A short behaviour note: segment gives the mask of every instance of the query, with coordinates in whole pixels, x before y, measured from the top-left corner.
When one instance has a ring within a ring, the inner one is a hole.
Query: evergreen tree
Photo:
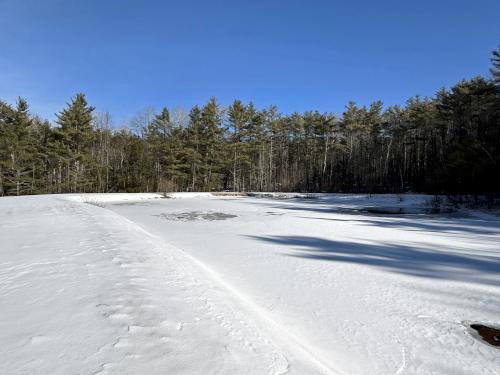
[[[250,140],[255,112],[254,104],[249,104],[247,109],[240,100],[235,100],[232,105],[228,108],[228,112],[229,140],[227,148],[229,153],[231,162],[227,169],[230,176],[230,185],[233,191],[245,191],[245,180],[249,185],[251,160],[250,159]]]
[[[200,167],[202,173],[203,179],[204,190],[222,189],[223,183],[223,170],[225,163],[223,148],[222,112],[215,98],[211,98],[202,109],[201,114],[201,134],[200,145],[201,163]]]
[[[202,129],[202,116],[200,108],[198,106],[194,106],[191,110],[189,116],[189,123],[187,128],[183,135],[184,145],[185,143],[183,155],[184,162],[183,164],[186,176],[188,176],[187,189],[193,191],[197,190],[201,188],[201,181],[199,181],[199,177],[202,173],[202,142],[204,135]]]
[[[32,146],[29,132],[32,122],[28,110],[28,105],[25,99],[19,98],[15,109],[9,107],[2,103],[3,110],[1,130],[2,148],[1,164],[2,174],[2,190],[18,195],[31,193],[33,189],[33,167],[32,163],[34,155],[34,151]]]
[[[86,191],[90,189],[92,184],[91,175],[92,162],[89,153],[95,133],[92,124],[94,107],[88,105],[84,94],[78,92],[64,110],[57,115],[57,122],[60,126],[58,133],[61,145],[65,150],[61,160],[65,165],[66,190],[73,192],[78,191]]]
[[[0,100],[0,196],[9,194],[10,184],[8,181],[11,171],[11,145],[14,141],[15,136],[13,124],[15,111],[11,106]]]
[[[494,51],[492,53],[491,61],[493,66],[490,70],[492,75],[493,82],[498,86],[500,86],[500,44],[497,49]]]
[[[447,131],[445,167],[446,181],[445,191],[457,193],[488,191],[492,192],[497,189],[498,178],[491,178],[493,172],[499,172],[496,156],[499,150],[498,139],[500,139],[498,116],[492,114],[491,109],[498,100],[498,89],[491,83],[480,77],[466,81],[462,81],[452,87],[450,91],[441,91],[437,99],[438,118],[448,125]]]
[[[152,165],[154,165],[154,179],[157,191],[170,191],[178,189],[180,181],[184,174],[181,171],[182,148],[180,144],[182,140],[182,129],[173,125],[175,124],[171,121],[169,110],[165,107],[160,114],[155,115],[147,127],[145,134],[145,139],[149,146],[152,159]]]

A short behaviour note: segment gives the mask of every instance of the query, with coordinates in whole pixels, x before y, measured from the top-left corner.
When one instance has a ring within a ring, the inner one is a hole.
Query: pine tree
[[[189,113],[189,123],[187,128],[183,134],[183,141],[184,145],[182,159],[183,157],[183,166],[184,172],[188,179],[186,186],[188,190],[194,191],[201,188],[201,181],[198,180],[202,172],[202,140],[204,135],[202,131],[202,121],[201,110],[198,106],[194,106]]]
[[[29,109],[26,100],[19,98],[15,109],[5,105],[5,103],[1,103],[2,109],[1,130],[2,150],[0,158],[1,170],[1,191],[18,195],[31,193],[33,189],[33,167],[32,163],[34,155],[34,151],[30,137],[30,128],[32,124],[32,120],[29,114]]]
[[[205,190],[221,189],[223,182],[223,169],[225,162],[223,151],[223,142],[222,113],[215,98],[211,98],[202,109],[201,114],[201,143],[200,141],[201,151],[200,153],[202,158],[201,169],[203,177],[203,184]]]
[[[67,184],[66,189],[72,192],[89,190],[92,183],[91,178],[91,172],[93,161],[90,157],[90,150],[95,133],[92,124],[94,107],[88,105],[84,94],[78,92],[64,110],[57,115],[57,124],[61,125],[58,130],[59,138],[61,142],[61,146],[66,148],[61,162],[64,162],[66,168],[65,175]]]
[[[180,129],[176,129],[170,118],[169,110],[165,107],[160,114],[154,116],[147,128],[145,138],[149,145],[151,150],[154,165],[156,189],[158,191],[168,191],[175,190],[177,183],[176,179],[182,175],[180,172],[180,158],[181,150],[179,149],[180,135]]]
[[[500,174],[498,163],[495,159],[499,149],[498,142],[500,135],[498,123],[499,117],[490,111],[498,100],[498,88],[492,83],[481,77],[477,77],[470,80],[464,80],[452,87],[450,91],[440,92],[437,102],[437,114],[440,120],[446,122],[448,127],[447,131],[445,169],[445,190],[456,193],[493,191],[498,187],[498,178],[490,178],[498,175],[497,170]]]
[[[11,106],[0,100],[0,196],[8,194],[10,185],[7,180],[8,180],[11,170],[11,159],[10,155],[11,149],[11,145],[14,141],[15,137],[12,124],[14,120],[14,110]]]
[[[57,145],[54,141],[54,131],[49,122],[38,117],[33,117],[30,134],[33,150],[33,169],[32,173],[33,177],[32,186],[33,194],[57,192],[56,179],[55,171],[57,167],[58,153]]]
[[[498,86],[500,86],[500,46],[498,46],[497,50],[493,51],[492,54],[491,61],[493,65],[493,66],[490,70],[490,71],[492,75],[493,82]]]
[[[249,170],[251,163],[249,152],[250,148],[250,133],[255,114],[255,108],[251,103],[246,108],[241,101],[235,100],[232,105],[228,108],[229,141],[227,146],[231,161],[227,172],[232,176],[231,180],[231,184],[233,191],[245,191],[245,179],[248,187],[250,177]]]

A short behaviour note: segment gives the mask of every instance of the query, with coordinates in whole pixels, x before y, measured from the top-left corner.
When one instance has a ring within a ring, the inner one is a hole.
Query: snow
[[[173,193],[167,193],[168,198],[177,199],[195,198],[200,197],[213,197],[212,193],[204,192],[175,192]]]
[[[96,204],[113,202],[136,201],[152,199],[156,199],[165,198],[164,194],[156,193],[111,193],[107,194],[89,193],[83,194],[66,194],[65,198],[79,202],[88,203],[94,203]]]
[[[257,197],[218,196],[209,193],[174,194],[175,199],[161,199],[163,194],[125,194],[38,196],[0,199],[0,373],[13,374],[288,374],[497,374],[500,367],[499,350],[476,339],[467,327],[470,322],[500,324],[500,219],[492,215],[462,214],[373,215],[362,210],[367,207],[413,208],[432,207],[432,197],[421,195],[261,194]]]

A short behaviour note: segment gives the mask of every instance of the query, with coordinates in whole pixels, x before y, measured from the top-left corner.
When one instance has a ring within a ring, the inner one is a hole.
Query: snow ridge
[[[170,250],[181,252],[183,256],[199,267],[219,285],[231,293],[247,310],[251,312],[265,324],[265,328],[269,330],[280,342],[280,344],[285,345],[294,352],[299,353],[300,356],[307,360],[316,367],[325,375],[342,375],[343,373],[333,367],[335,366],[317,349],[307,344],[304,339],[292,333],[269,316],[265,309],[256,304],[243,293],[238,290],[225,281],[220,275],[205,264],[179,248],[167,243],[160,237],[148,231],[136,223],[122,216],[123,220],[127,221],[130,226],[134,226],[143,233],[153,239],[162,243]],[[289,371],[284,371],[283,374]]]

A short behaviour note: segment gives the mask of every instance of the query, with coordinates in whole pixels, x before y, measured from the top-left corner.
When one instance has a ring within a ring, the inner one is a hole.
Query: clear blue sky
[[[225,105],[237,98],[254,101],[258,107],[276,104],[285,113],[315,109],[340,113],[349,99],[364,105],[379,98],[387,105],[404,103],[407,98],[416,94],[431,96],[442,86],[449,86],[463,78],[488,74],[490,53],[500,42],[500,0],[341,1],[249,0],[242,1],[64,0],[0,0],[0,98],[12,103],[18,95],[28,98],[33,111],[51,119],[76,92],[86,92],[89,101],[100,111],[110,110],[117,125],[147,105],[156,107],[201,104],[214,95]]]

